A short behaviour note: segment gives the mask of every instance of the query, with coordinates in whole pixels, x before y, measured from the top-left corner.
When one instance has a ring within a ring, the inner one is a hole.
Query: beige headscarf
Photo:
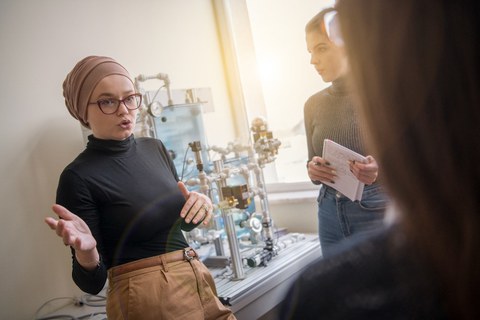
[[[107,76],[116,74],[125,76],[133,83],[127,70],[112,58],[101,56],[88,56],[77,63],[65,79],[63,85],[63,95],[65,99],[65,103],[71,115],[87,128],[90,128],[87,119],[87,109],[91,95],[96,86],[101,80]]]

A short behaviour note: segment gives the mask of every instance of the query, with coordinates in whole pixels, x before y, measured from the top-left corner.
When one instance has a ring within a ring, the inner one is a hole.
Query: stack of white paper
[[[331,167],[336,171],[337,178],[335,179],[335,183],[325,182],[321,182],[332,187],[353,201],[357,200],[361,200],[364,187],[364,183],[360,182],[353,174],[350,170],[349,161],[358,161],[366,164],[367,159],[363,156],[329,139],[325,139],[323,149],[323,159],[329,162]]]

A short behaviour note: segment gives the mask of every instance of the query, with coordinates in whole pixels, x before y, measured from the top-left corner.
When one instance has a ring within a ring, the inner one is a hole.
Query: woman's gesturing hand
[[[75,257],[79,264],[86,269],[92,270],[99,265],[100,259],[98,251],[96,247],[97,243],[90,230],[87,224],[79,217],[60,205],[54,204],[52,210],[58,215],[59,219],[57,219],[50,217],[45,218],[46,223],[62,239],[65,246],[71,246],[75,251]]]
[[[195,192],[189,192],[184,183],[180,181],[178,182],[178,186],[186,200],[186,202],[181,211],[180,216],[185,219],[185,222],[188,223],[192,222],[196,224],[203,220],[203,224],[207,225],[212,218],[213,206],[210,198],[203,194]]]
[[[61,219],[57,219],[50,217],[45,218],[45,222],[49,225],[51,229],[55,231],[58,236],[63,239],[63,243],[67,246],[72,246],[75,250],[84,251],[93,250],[96,246],[96,241],[86,223],[80,218],[62,206],[56,204],[51,208],[59,217]]]

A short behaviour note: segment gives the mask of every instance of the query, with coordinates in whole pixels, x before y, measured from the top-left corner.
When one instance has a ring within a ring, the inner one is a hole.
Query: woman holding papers
[[[359,122],[346,78],[349,68],[343,45],[330,41],[323,24],[324,17],[334,10],[330,8],[322,11],[313,17],[305,27],[307,48],[311,56],[311,63],[325,82],[332,82],[331,86],[311,96],[305,103],[304,114],[309,159],[307,163],[308,175],[314,184],[322,184],[318,198],[319,234],[323,255],[328,256],[334,253],[337,244],[345,239],[356,239],[370,234],[383,226],[384,214],[387,203],[387,197],[377,181],[378,175],[378,166],[375,158],[369,155],[361,162],[350,158],[346,171],[323,158],[323,148],[325,139],[331,140],[361,155],[367,154],[364,142],[364,135]],[[365,184],[363,192],[357,201],[353,201],[337,190],[339,174],[349,175],[362,185]]]

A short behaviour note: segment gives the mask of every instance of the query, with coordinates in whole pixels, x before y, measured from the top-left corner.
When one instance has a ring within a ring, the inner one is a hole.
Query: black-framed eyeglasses
[[[137,109],[141,106],[142,98],[142,94],[136,93],[128,96],[123,99],[109,98],[100,99],[94,102],[89,102],[89,104],[97,104],[100,109],[103,113],[108,115],[116,113],[121,103],[123,103],[128,110],[133,110]]]
[[[325,14],[323,18],[323,26],[328,37],[331,42],[338,46],[343,46],[344,44],[343,36],[342,36],[340,28],[340,23],[338,13],[335,9],[326,13]]]

